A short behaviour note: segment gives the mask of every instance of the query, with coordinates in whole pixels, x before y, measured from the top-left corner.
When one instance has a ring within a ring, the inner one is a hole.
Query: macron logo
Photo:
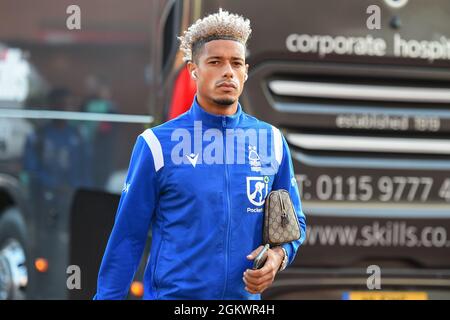
[[[191,164],[195,169],[196,163],[197,165],[198,154],[195,154],[191,153],[190,155],[186,155],[186,156]]]

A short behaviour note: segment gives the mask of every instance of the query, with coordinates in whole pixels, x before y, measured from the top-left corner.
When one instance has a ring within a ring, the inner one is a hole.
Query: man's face
[[[236,102],[242,92],[248,67],[245,63],[245,49],[244,45],[236,41],[230,40],[213,40],[206,43],[199,51],[195,62],[188,65],[190,72],[196,74],[197,91],[198,95],[212,103],[219,105],[228,106]]]

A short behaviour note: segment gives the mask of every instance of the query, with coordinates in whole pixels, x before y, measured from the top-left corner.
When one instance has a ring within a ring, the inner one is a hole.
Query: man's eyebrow
[[[224,59],[224,57],[222,56],[209,56],[211,57],[207,57],[206,60],[218,59],[219,60]],[[231,57],[231,60],[237,60],[244,61],[244,59],[240,57]]]
[[[210,56],[206,58],[208,59],[207,60],[215,59],[219,59],[219,60],[224,58],[221,56]]]

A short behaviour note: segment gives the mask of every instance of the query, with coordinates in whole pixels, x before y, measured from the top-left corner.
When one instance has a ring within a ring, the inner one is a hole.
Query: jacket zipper
[[[225,139],[223,140],[224,142],[224,150],[223,154],[224,156],[225,176],[226,188],[227,210],[227,232],[226,239],[225,262],[225,282],[222,297],[223,300],[225,297],[227,287],[228,277],[228,258],[229,254],[228,249],[229,251],[230,225],[231,216],[230,212],[230,208],[229,185],[229,177],[228,166],[226,162],[226,118],[227,117],[223,116],[222,121],[223,130]]]

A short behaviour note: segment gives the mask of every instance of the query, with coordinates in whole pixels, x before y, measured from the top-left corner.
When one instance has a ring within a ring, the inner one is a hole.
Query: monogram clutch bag
[[[288,191],[282,189],[278,190],[274,190],[269,193],[265,201],[265,211],[263,231],[263,239],[264,243],[275,246],[294,241],[299,239],[301,235],[300,226]]]

